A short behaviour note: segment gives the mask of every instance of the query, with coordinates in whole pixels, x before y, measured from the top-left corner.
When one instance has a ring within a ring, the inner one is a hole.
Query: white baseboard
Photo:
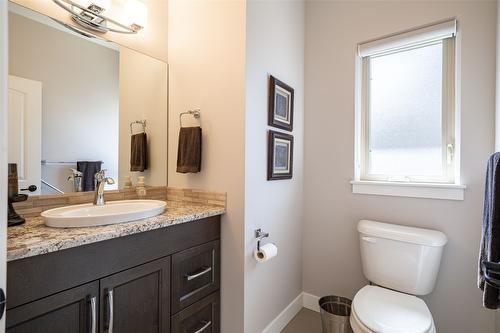
[[[280,333],[285,327],[295,316],[303,307],[303,293],[301,293],[264,329],[261,333]]]
[[[286,326],[296,315],[302,308],[306,308],[318,312],[320,311],[318,301],[319,301],[319,297],[308,293],[302,292],[261,332],[264,333],[278,333],[282,331]]]
[[[319,297],[305,292],[302,293],[303,299],[303,307],[316,312],[320,312],[319,303]]]

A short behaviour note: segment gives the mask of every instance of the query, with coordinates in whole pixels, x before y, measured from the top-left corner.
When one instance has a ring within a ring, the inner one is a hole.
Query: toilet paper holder
[[[263,239],[269,237],[270,234],[266,232],[263,232],[261,228],[255,230],[255,236],[257,240],[257,251],[260,251],[260,243],[262,240]]]

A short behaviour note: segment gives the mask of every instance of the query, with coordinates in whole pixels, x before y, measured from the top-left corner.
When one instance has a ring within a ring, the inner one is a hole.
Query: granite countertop
[[[161,228],[193,221],[212,216],[224,214],[226,209],[220,206],[183,202],[183,203],[167,201],[167,209],[163,214],[153,217],[125,223],[96,227],[74,228],[58,228],[48,227],[44,225],[42,217],[27,218],[25,224],[8,228],[7,253],[7,261],[11,261],[79,246]]]

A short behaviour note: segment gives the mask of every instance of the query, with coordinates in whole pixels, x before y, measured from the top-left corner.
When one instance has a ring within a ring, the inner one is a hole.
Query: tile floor
[[[320,314],[311,310],[303,308],[282,331],[281,333],[322,333]]]

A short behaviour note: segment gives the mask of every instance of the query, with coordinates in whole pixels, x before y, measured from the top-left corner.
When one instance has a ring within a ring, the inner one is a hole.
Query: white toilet
[[[443,248],[447,241],[446,237],[442,232],[426,229],[416,228],[365,220],[358,222],[357,228],[360,235],[360,245],[363,270],[365,276],[371,283],[357,292],[352,303],[350,322],[354,333],[431,333],[436,332],[432,316],[424,301],[414,295],[427,295],[433,290],[438,272]]]

